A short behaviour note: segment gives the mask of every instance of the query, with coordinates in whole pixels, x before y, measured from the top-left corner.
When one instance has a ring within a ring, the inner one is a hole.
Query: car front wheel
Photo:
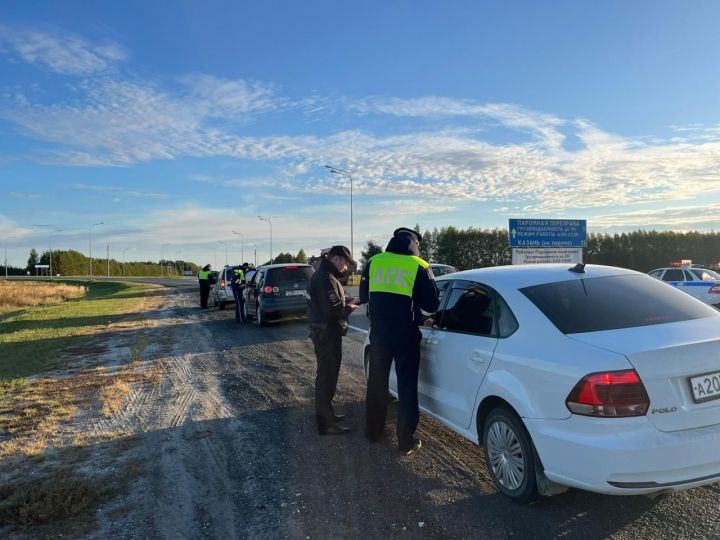
[[[487,466],[497,487],[508,497],[517,502],[524,503],[528,502],[537,497],[537,489],[535,471],[535,462],[532,442],[521,420],[512,412],[506,408],[500,407],[491,411],[485,421],[483,429],[483,439]]]

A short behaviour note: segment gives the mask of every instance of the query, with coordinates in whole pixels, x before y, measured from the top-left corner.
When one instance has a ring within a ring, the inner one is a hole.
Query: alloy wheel
[[[522,447],[517,435],[511,427],[503,421],[499,420],[491,425],[487,433],[486,450],[489,462],[493,473],[500,485],[509,490],[513,491],[518,489],[524,480],[526,468]]]

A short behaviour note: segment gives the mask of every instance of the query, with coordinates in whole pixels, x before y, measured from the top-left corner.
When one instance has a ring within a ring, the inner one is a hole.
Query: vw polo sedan
[[[629,270],[603,266],[527,265],[465,271],[437,278],[442,306],[432,317],[432,327],[422,327],[419,399],[421,410],[468,439],[485,447],[486,464],[498,488],[507,496],[521,502],[566,486],[607,494],[634,495],[680,490],[720,481],[720,313],[704,303],[646,275]],[[371,344],[369,336],[365,343],[366,371]],[[397,382],[393,371],[390,382],[391,392],[397,393]]]

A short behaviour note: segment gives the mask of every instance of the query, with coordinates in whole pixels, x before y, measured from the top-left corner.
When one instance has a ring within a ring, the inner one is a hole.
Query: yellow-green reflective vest
[[[417,273],[419,267],[428,268],[429,264],[421,258],[411,255],[402,255],[389,252],[384,252],[371,258],[369,273],[369,292],[380,292],[391,293],[411,297]]]
[[[243,281],[245,280],[245,276],[243,270],[240,268],[238,268],[233,271],[238,281]]]
[[[209,280],[211,275],[211,271],[207,271],[201,270],[198,272],[198,276],[200,280]]]

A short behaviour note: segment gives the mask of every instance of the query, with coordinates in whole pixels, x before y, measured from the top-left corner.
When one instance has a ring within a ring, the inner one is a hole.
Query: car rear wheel
[[[487,466],[497,487],[508,497],[517,502],[523,503],[528,502],[537,496],[537,489],[535,471],[535,461],[532,442],[521,420],[512,412],[506,408],[500,407],[491,411],[485,421],[483,429],[483,439]]]
[[[224,310],[225,308],[226,303],[220,300],[218,304],[219,310]]]

